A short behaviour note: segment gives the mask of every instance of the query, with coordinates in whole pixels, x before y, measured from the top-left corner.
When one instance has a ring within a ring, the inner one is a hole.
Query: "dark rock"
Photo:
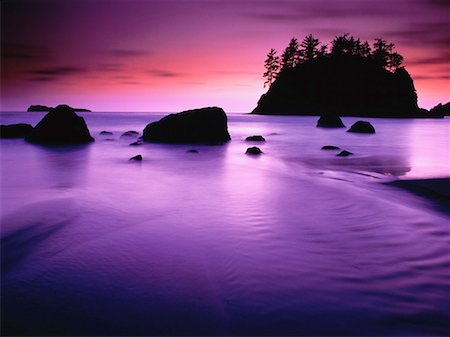
[[[142,161],[143,157],[142,159],[142,155],[137,155],[129,159],[131,160],[138,161]]]
[[[54,108],[43,105],[31,105],[27,110],[28,112],[37,111],[49,111]],[[71,108],[76,112],[91,112],[91,110],[83,108],[73,108],[69,106]]]
[[[138,141],[131,143],[130,146],[138,146],[143,144],[143,142],[139,140]]]
[[[401,117],[405,118],[416,117],[433,117],[417,108],[417,96],[412,78],[404,67],[398,68],[395,72],[391,72],[379,66],[372,59],[354,55],[341,55],[337,57],[318,57],[310,61],[302,63],[293,68],[281,71],[266,93],[262,95],[252,113],[258,114],[301,115],[318,115],[331,114],[343,116]]]
[[[111,135],[114,133],[107,131],[102,131],[101,130],[100,135]]]
[[[44,116],[41,121],[37,124],[33,130],[25,139],[32,143],[61,145],[66,144],[78,144],[92,142],[95,140],[91,135],[83,118],[78,116],[73,109],[66,105],[60,105],[55,108],[51,109],[49,113]]]
[[[439,104],[432,108],[429,113],[434,116],[437,117],[450,116],[450,102],[443,104],[439,103]]]
[[[261,149],[257,147],[249,147],[251,148],[247,148],[246,153],[247,154],[253,155],[257,155],[262,153]]]
[[[255,136],[250,136],[245,139],[247,141],[252,141],[265,142],[265,138],[263,136],[259,135],[253,135]]]
[[[320,149],[325,150],[339,150],[340,148],[336,146],[332,146],[329,145],[325,146],[324,146]]]
[[[135,137],[139,135],[139,132],[135,131],[131,130],[133,131],[128,131],[123,133],[121,136],[122,137]]]
[[[193,149],[191,149],[185,152],[189,153],[197,153],[200,151]]]
[[[344,128],[345,126],[342,121],[340,117],[335,115],[322,115],[317,122],[317,127],[330,128]]]
[[[336,156],[342,157],[346,157],[354,154],[348,151],[344,150],[342,151],[338,154]]]
[[[227,117],[223,109],[216,107],[209,107],[200,109],[190,110],[166,116],[160,120],[147,125],[144,130],[143,135],[144,141],[151,142],[174,143],[188,143],[213,144],[223,144],[231,139],[227,127]]]
[[[363,121],[358,121],[354,123],[347,132],[362,133],[375,133],[375,129],[374,128],[369,122]]]
[[[2,125],[0,127],[0,138],[23,138],[30,134],[32,132],[33,128],[31,125],[22,123],[18,123],[20,124]]]
[[[47,112],[51,110],[53,108],[43,105],[31,105],[27,110],[28,112],[47,111]]]

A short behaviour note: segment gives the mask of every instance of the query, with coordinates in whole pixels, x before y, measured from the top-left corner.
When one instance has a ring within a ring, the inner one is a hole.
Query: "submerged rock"
[[[107,131],[102,131],[101,130],[100,135],[111,135],[114,133]]]
[[[322,115],[317,122],[317,127],[330,128],[344,128],[345,126],[342,121],[340,117],[336,115]]]
[[[77,144],[93,142],[94,138],[90,134],[89,130],[83,118],[78,116],[72,108],[66,105],[60,105],[55,108],[51,109],[35,127],[29,135],[25,139],[32,143],[47,144],[52,145]]]
[[[325,150],[338,150],[341,148],[336,146],[326,145],[328,146],[324,146],[320,149]]]
[[[122,134],[121,137],[135,137],[139,135],[139,132],[132,130],[131,131],[127,131]]]
[[[195,149],[191,149],[185,152],[189,153],[199,153],[199,151]]]
[[[346,157],[354,154],[348,151],[344,150],[342,151],[338,154],[336,156],[342,157]]]
[[[247,141],[252,141],[265,142],[265,138],[263,136],[259,135],[252,135],[254,136],[250,136],[245,139]]]
[[[178,143],[223,144],[231,139],[227,127],[227,117],[223,109],[216,107],[208,107],[199,109],[191,110],[169,115],[156,122],[151,123],[146,126],[143,133],[143,140],[147,142]]]
[[[249,147],[251,148],[247,148],[246,153],[247,154],[254,155],[258,155],[262,153],[261,149],[257,147]]]
[[[363,121],[358,121],[354,123],[347,132],[362,133],[375,133],[375,129],[374,128],[369,122]]]
[[[20,124],[2,125],[0,127],[0,138],[23,138],[30,134],[32,132],[33,128],[31,125],[23,123],[18,123]]]
[[[129,160],[138,161],[142,161],[143,157],[142,159],[142,155],[138,154],[140,155],[137,155],[129,159]]]
[[[133,146],[138,146],[143,144],[143,142],[139,140],[135,142],[134,142],[128,145]]]

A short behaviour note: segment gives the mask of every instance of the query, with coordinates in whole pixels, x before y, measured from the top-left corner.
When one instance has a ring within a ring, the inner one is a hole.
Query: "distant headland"
[[[49,112],[54,107],[50,107],[43,105],[30,105],[28,109],[26,110],[29,112]],[[91,110],[83,108],[70,108],[77,112],[92,112]]]
[[[276,50],[271,49],[265,62],[266,71],[263,75],[269,88],[260,98],[252,114],[285,115],[328,115],[397,118],[443,118],[442,109],[429,110],[418,108],[416,92],[412,78],[402,65],[403,57],[394,50],[394,45],[382,39],[375,39],[372,48],[367,41],[363,42],[347,34],[335,37],[330,47],[321,43],[309,33],[299,45],[297,39],[293,37],[280,58],[276,54]]]

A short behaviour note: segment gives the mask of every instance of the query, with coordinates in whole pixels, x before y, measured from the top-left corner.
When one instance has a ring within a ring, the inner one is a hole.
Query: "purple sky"
[[[337,35],[347,32],[371,43],[375,37],[382,37],[396,44],[396,50],[405,57],[404,64],[414,79],[421,107],[427,108],[449,100],[449,67],[450,51],[449,2],[445,0],[333,0],[228,0],[153,0],[1,0],[1,110],[24,110],[31,104],[55,105],[65,103],[98,111],[178,111],[190,108],[212,105],[222,106],[227,112],[249,112],[254,108],[259,97],[264,92],[262,75],[264,71],[263,62],[271,47],[281,52],[294,35],[300,40],[310,32],[327,44]]]

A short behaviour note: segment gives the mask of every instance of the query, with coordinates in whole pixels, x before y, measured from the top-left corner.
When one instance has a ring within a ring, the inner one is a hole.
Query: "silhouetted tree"
[[[264,84],[264,88],[267,85],[271,85],[278,75],[278,74],[280,67],[280,60],[278,56],[276,54],[276,50],[272,48],[268,54],[267,53],[267,57],[265,61],[265,65],[266,71],[263,75],[263,77],[267,79],[266,80]]]
[[[319,55],[321,51],[318,47],[320,43],[319,39],[315,39],[312,34],[308,34],[303,40],[300,45],[299,54],[301,60],[304,61],[310,61],[315,58]]]
[[[299,49],[298,42],[296,38],[292,38],[289,43],[289,44],[284,51],[281,57],[281,71],[291,68],[295,67],[298,63],[299,59]]]
[[[393,71],[400,67],[403,61],[403,57],[398,53],[393,51],[394,49],[394,43],[389,43],[385,40],[380,38],[376,38],[373,47],[372,58],[377,65],[386,69]]]

